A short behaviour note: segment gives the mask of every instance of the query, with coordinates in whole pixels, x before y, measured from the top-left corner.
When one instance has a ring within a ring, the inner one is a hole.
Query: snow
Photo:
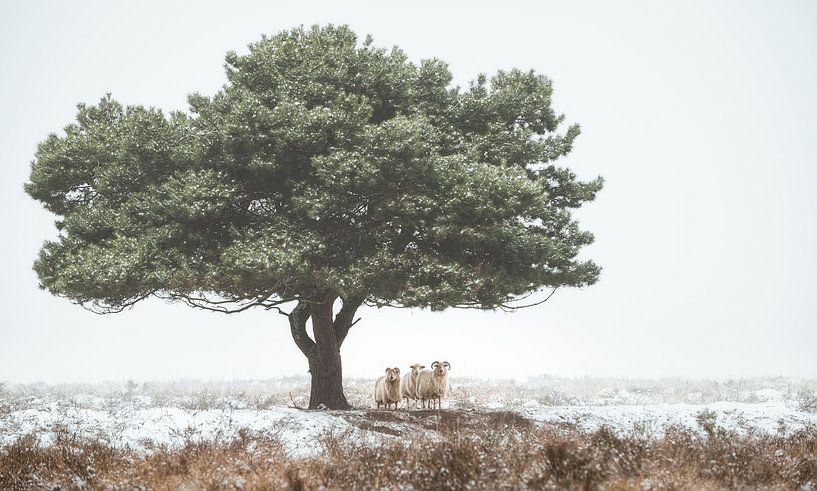
[[[63,432],[100,440],[114,446],[148,452],[157,446],[179,446],[189,441],[232,440],[242,431],[275,436],[290,457],[305,457],[322,453],[321,437],[330,433],[349,434],[365,445],[376,445],[385,439],[399,439],[422,430],[403,410],[376,419],[369,408],[371,380],[348,380],[346,390],[351,403],[361,409],[350,411],[305,411],[291,406],[292,401],[303,406],[308,388],[301,379],[258,382],[136,384],[87,386],[0,386],[0,449],[25,435],[35,435],[44,446],[49,444]],[[541,425],[554,424],[593,430],[606,426],[619,432],[639,431],[658,438],[669,424],[703,432],[704,423],[739,432],[789,433],[817,423],[817,412],[805,410],[797,397],[815,393],[815,382],[797,385],[780,379],[721,384],[676,382],[592,381],[571,382],[560,378],[522,384],[467,381],[455,385],[443,406],[446,411],[513,411]]]
[[[235,437],[241,429],[274,435],[284,444],[285,451],[292,457],[313,455],[319,451],[318,437],[330,431],[355,431],[351,425],[335,413],[329,412],[307,411],[284,407],[262,410],[247,409],[231,410],[218,409],[192,410],[175,407],[156,407],[135,409],[120,413],[88,408],[58,408],[51,402],[41,407],[14,411],[0,420],[0,447],[11,443],[20,436],[31,433],[36,434],[42,444],[47,445],[52,442],[57,431],[66,430],[81,436],[101,439],[114,446],[145,450],[157,445],[179,446],[189,439],[229,440]]]
[[[800,411],[787,405],[782,401],[755,404],[730,402],[721,402],[705,404],[668,404],[634,405],[523,407],[517,410],[524,416],[540,423],[555,423],[575,425],[586,430],[594,430],[604,426],[617,430],[631,430],[637,425],[650,431],[656,436],[660,436],[667,425],[675,425],[690,429],[702,429],[699,420],[703,417],[714,420],[716,426],[726,429],[741,432],[752,431],[772,434],[781,431],[787,433],[801,429],[807,425],[817,425],[817,413],[809,413]]]

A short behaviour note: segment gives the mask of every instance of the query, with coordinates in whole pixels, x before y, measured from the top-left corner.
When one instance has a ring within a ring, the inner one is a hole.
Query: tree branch
[[[298,300],[298,297],[289,297],[276,300],[271,300],[260,297],[245,303],[241,300],[227,299],[216,300],[207,298],[203,296],[194,296],[173,292],[166,293],[153,293],[156,297],[167,301],[174,302],[180,301],[191,307],[225,314],[233,314],[242,312],[255,307],[262,307],[268,310],[282,304]],[[230,307],[231,304],[235,306]]]
[[[548,296],[542,300],[528,304],[522,305],[513,305],[509,302],[517,302],[534,295],[542,290],[536,290],[515,298],[511,298],[501,303],[490,305],[486,305],[479,302],[465,302],[446,306],[451,308],[467,310],[467,309],[476,310],[494,310],[499,309],[508,312],[536,306],[540,305],[548,301],[559,287],[554,287]],[[408,306],[392,301],[382,302],[375,300],[366,300],[364,304],[371,307],[384,308],[386,307],[399,309],[406,308],[414,308],[417,306]]]
[[[299,300],[297,306],[288,314],[292,338],[295,343],[305,356],[309,357],[315,346],[315,342],[310,338],[306,331],[306,323],[311,314],[311,304],[303,300]]]
[[[535,306],[543,304],[551,298],[558,288],[559,287],[554,287],[550,294],[547,297],[540,301],[529,304],[522,305],[516,306],[505,304],[500,305],[500,308],[504,311],[511,311],[518,310]]]
[[[123,311],[131,308],[137,303],[147,298],[153,294],[153,291],[139,296],[132,299],[119,305],[106,305],[96,301],[89,302],[77,301],[72,302],[87,310],[98,315],[103,315],[119,313]]]
[[[355,313],[366,298],[362,295],[353,295],[343,298],[343,305],[334,319],[333,326],[338,345],[340,347],[348,334],[349,329],[361,319],[353,320]]]

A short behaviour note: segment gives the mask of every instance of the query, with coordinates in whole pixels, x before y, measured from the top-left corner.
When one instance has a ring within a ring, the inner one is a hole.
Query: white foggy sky
[[[501,68],[533,68],[553,78],[555,109],[584,128],[572,154],[563,161],[583,178],[604,175],[607,188],[577,215],[598,240],[585,253],[604,267],[599,283],[583,290],[559,290],[546,305],[520,312],[363,310],[342,351],[345,376],[378,376],[385,367],[447,358],[454,376],[522,377],[539,374],[644,377],[817,376],[817,305],[813,299],[817,244],[817,169],[817,2],[737,2],[413,2],[409,3],[211,2],[0,2],[0,210],[4,232],[0,292],[0,382],[263,378],[306,373],[306,362],[291,340],[285,317],[265,311],[226,316],[150,300],[123,314],[101,317],[39,290],[31,265],[44,239],[54,237],[53,218],[22,191],[37,143],[74,120],[76,102],[95,102],[108,91],[122,103],[186,110],[185,95],[196,90],[211,95],[224,83],[223,56],[229,49],[241,50],[261,36],[302,24],[347,23],[362,37],[371,32],[377,46],[400,45],[414,61],[435,56],[448,62],[458,84]]]

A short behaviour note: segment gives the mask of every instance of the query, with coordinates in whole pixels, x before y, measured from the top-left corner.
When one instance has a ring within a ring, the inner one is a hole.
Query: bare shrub
[[[202,440],[191,436],[180,447],[157,446],[147,452],[115,447],[59,430],[52,445],[44,446],[31,433],[0,449],[0,488],[21,489],[63,487],[176,489],[181,488],[206,489],[336,488],[436,489],[511,488],[515,489],[728,488],[807,488],[817,482],[817,427],[811,426],[789,434],[768,435],[733,431],[715,425],[710,414],[700,415],[701,430],[672,426],[663,428],[660,438],[646,436],[638,427],[626,433],[605,427],[590,432],[534,423],[512,413],[446,411],[410,415],[414,423],[440,417],[435,430],[376,440],[352,431],[329,431],[320,438],[322,450],[318,455],[298,458],[288,457],[276,435],[239,431],[233,439]]]
[[[813,412],[817,412],[817,391],[806,389],[808,388],[801,388],[797,394],[797,406],[800,411]]]

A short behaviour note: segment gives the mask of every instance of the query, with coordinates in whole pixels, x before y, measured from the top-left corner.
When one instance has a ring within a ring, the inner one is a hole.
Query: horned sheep
[[[379,410],[382,404],[388,409],[392,403],[397,408],[401,399],[400,390],[400,372],[399,368],[386,368],[385,375],[377,379],[374,390],[374,398]]]
[[[448,380],[448,372],[450,369],[450,364],[446,361],[442,362],[436,361],[431,364],[432,370],[424,370],[419,373],[417,381],[417,397],[422,400],[423,407],[426,407],[426,400],[430,401],[432,408],[440,408],[441,402],[441,398],[445,396],[449,387]]]

